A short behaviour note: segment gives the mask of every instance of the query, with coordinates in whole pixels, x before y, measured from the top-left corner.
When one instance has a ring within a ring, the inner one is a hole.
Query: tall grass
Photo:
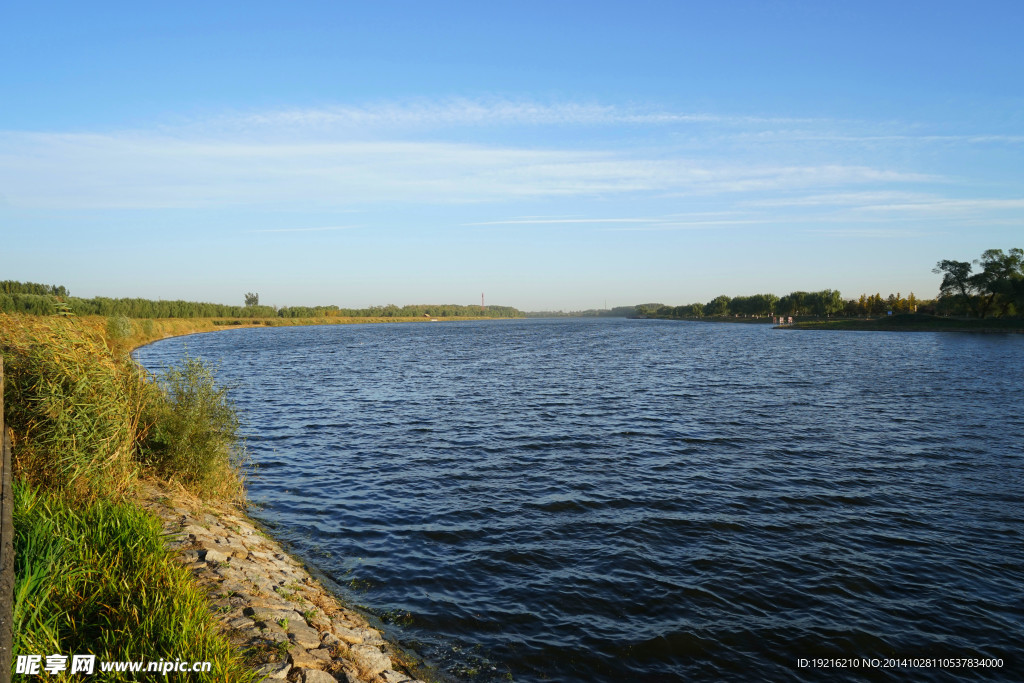
[[[197,590],[187,570],[170,559],[161,538],[160,522],[132,503],[96,500],[84,507],[57,491],[41,491],[21,481],[15,483],[15,529],[16,573],[14,626],[16,654],[93,654],[103,661],[175,660],[209,661],[213,664],[210,674],[195,674],[199,680],[256,680],[220,635],[203,595]],[[108,680],[131,680],[130,674],[108,674]]]
[[[19,477],[45,488],[66,490],[79,497],[116,497],[129,491],[140,473],[177,481],[200,496],[233,497],[241,493],[242,450],[237,439],[238,420],[225,388],[217,385],[212,368],[197,359],[189,359],[153,381],[128,356],[123,345],[131,332],[115,321],[102,326],[71,319],[0,315],[0,349],[4,356],[7,424],[16,432],[15,469]]]
[[[0,350],[4,354],[6,424],[15,431],[14,465],[17,475],[43,487],[65,489],[80,496],[123,494],[134,481],[140,468],[135,454],[144,431],[140,421],[149,393],[139,367],[111,353],[101,332],[66,319],[0,316]]]
[[[117,322],[0,314],[0,345],[5,369],[5,423],[14,430],[16,586],[15,654],[94,654],[104,661],[182,659],[214,662],[214,671],[199,680],[246,681],[253,679],[212,622],[203,591],[166,555],[157,520],[129,498],[140,475],[176,480],[200,495],[236,495],[241,491],[236,414],[207,366],[194,360],[172,370],[160,381],[151,381],[126,353],[131,338]]]

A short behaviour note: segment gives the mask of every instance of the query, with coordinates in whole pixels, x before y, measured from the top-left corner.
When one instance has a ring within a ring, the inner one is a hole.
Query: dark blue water
[[[781,331],[758,325],[572,319],[237,330],[158,342],[136,353],[153,370],[188,353],[216,361],[243,414],[250,453],[258,467],[248,487],[257,515],[344,589],[348,600],[367,606],[384,620],[386,631],[459,679],[482,681],[895,680],[1024,679],[1024,447],[1024,336]],[[798,667],[799,658],[1002,658],[1003,669],[860,668],[852,672]]]

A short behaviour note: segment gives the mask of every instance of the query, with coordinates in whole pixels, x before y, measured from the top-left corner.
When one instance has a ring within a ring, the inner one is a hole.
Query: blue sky
[[[488,302],[530,310],[591,308],[657,301],[678,305],[728,295],[837,288],[847,297],[879,291],[934,297],[940,279],[930,271],[939,259],[971,260],[986,249],[1024,246],[1024,10],[1022,2],[576,2],[4,3],[0,15],[0,278],[66,284],[76,296],[134,296],[239,303],[247,290],[275,305],[473,303],[485,291]]]

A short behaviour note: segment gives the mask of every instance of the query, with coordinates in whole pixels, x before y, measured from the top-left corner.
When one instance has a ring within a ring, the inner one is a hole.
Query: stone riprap
[[[248,653],[256,669],[269,680],[317,683],[423,683],[396,669],[389,653],[394,651],[360,614],[345,607],[275,542],[234,506],[203,504],[150,487],[145,492],[143,505],[162,520],[173,551],[207,591],[212,609],[233,644]]]

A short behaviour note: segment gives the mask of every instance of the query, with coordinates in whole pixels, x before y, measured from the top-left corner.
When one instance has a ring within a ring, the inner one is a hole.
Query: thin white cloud
[[[199,122],[203,126],[213,125],[225,128],[239,128],[248,130],[285,128],[294,131],[305,129],[323,130],[332,129],[346,130],[427,128],[451,126],[558,126],[573,125],[596,126],[621,125],[711,124],[730,126],[766,126],[835,123],[825,119],[762,116],[724,115],[705,112],[676,112],[643,106],[625,107],[573,102],[547,103],[524,100],[452,98],[443,100],[380,102],[359,106],[334,106],[236,114]]]
[[[514,200],[529,197],[563,197],[655,193],[680,196],[834,188],[871,184],[911,183],[934,179],[930,175],[857,165],[769,165],[735,164],[679,158],[654,158],[627,151],[585,151],[431,142],[382,141],[285,143],[173,137],[141,134],[78,134],[4,133],[0,135],[0,185],[12,206],[52,208],[148,208],[280,203],[313,203],[335,207],[382,201],[442,203]]]
[[[348,225],[343,226],[334,226],[314,227],[292,228],[256,229],[247,231],[251,233],[291,233],[314,232],[338,231],[354,229],[363,226]]]
[[[943,212],[947,213],[954,212],[958,213],[984,211],[1015,210],[1024,209],[1024,198],[1001,199],[991,198],[951,199],[941,198],[936,198],[928,200],[911,202],[878,204],[857,207],[862,211],[897,212],[917,212],[924,213]]]
[[[470,223],[463,224],[470,226],[505,225],[527,225],[531,224],[542,225],[573,224],[631,223],[642,223],[661,222],[661,219],[643,218],[554,218],[533,217],[526,218],[499,220]]]
[[[761,198],[744,202],[744,206],[757,207],[818,207],[866,205],[875,204],[882,202],[903,202],[926,201],[935,199],[934,195],[920,193],[893,191],[856,192],[817,194],[781,197]]]
[[[811,229],[802,231],[806,234],[811,234],[847,238],[877,239],[894,238],[910,238],[933,237],[948,234],[944,232],[898,229],[874,228],[838,228],[834,229]]]

